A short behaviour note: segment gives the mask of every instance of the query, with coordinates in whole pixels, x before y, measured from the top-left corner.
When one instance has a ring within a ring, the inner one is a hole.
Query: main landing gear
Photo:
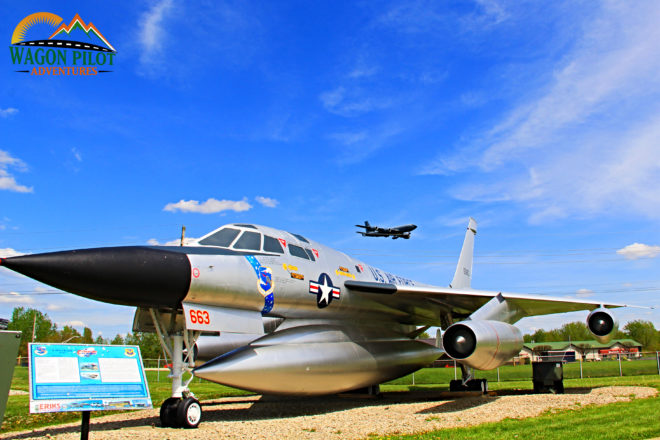
[[[160,342],[167,359],[171,360],[171,372],[169,376],[172,380],[172,396],[164,401],[160,409],[161,427],[188,428],[197,428],[201,420],[202,414],[202,406],[188,387],[194,377],[191,371],[194,366],[193,351],[194,344],[199,336],[200,332],[191,331],[176,325],[176,316],[173,311],[169,324],[169,332],[163,317],[156,309],[149,309]],[[184,383],[183,378],[185,372],[191,375]],[[185,357],[183,349],[184,344],[186,348]]]
[[[472,369],[465,366],[466,365],[461,364],[462,378],[461,380],[454,380],[450,381],[450,391],[454,392],[465,391],[478,391],[484,394],[488,394],[488,384],[487,379],[474,379]]]

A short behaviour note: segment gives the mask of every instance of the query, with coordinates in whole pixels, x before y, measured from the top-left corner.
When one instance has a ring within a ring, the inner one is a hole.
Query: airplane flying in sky
[[[363,236],[376,237],[392,237],[392,239],[396,239],[400,237],[405,239],[409,239],[413,230],[417,228],[417,226],[413,224],[404,225],[390,228],[383,228],[375,226],[371,226],[369,222],[365,221],[364,225],[354,225],[357,227],[366,229],[363,231],[355,231]]]
[[[187,387],[194,376],[222,384],[266,394],[321,395],[361,389],[375,393],[379,384],[405,375],[430,364],[442,354],[442,350],[414,339],[432,325],[445,329],[442,340],[445,352],[461,364],[463,375],[459,384],[469,389],[486,389],[486,381],[473,379],[473,369],[494,369],[519,353],[524,342],[520,330],[512,325],[523,317],[590,309],[586,324],[598,340],[606,340],[616,323],[608,309],[625,305],[535,295],[471,289],[473,253],[476,222],[470,219],[454,276],[449,288],[424,284],[379,269],[298,234],[251,224],[229,224],[209,233],[188,246],[151,246],[109,247],[36,254],[0,259],[0,265],[62,290],[99,301],[137,307],[132,330],[156,332],[172,363],[172,394],[160,408],[162,426],[197,427],[202,417],[201,405]]]

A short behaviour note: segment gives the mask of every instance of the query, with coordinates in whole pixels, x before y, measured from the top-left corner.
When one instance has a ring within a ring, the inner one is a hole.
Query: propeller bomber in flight
[[[266,394],[319,395],[362,389],[377,392],[378,384],[410,373],[430,364],[444,352],[440,349],[414,339],[431,325],[445,329],[442,341],[445,352],[461,364],[463,373],[462,384],[470,389],[486,383],[472,379],[472,369],[494,369],[519,353],[524,342],[520,330],[512,325],[523,317],[590,309],[586,324],[598,340],[606,340],[616,323],[608,308],[625,306],[591,301],[471,289],[474,238],[476,234],[476,221],[470,219],[454,277],[449,288],[427,285],[385,272],[305,237],[269,227],[246,224],[232,224],[221,227],[186,246],[144,246],[96,248],[27,255],[0,259],[2,266],[62,290],[99,301],[137,307],[132,330],[157,333],[164,350],[172,361],[172,396],[161,405],[162,426],[196,427],[201,419],[201,406],[187,387],[194,376],[222,384]]]

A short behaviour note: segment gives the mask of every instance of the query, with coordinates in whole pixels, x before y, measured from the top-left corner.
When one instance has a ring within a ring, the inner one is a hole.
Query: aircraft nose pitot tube
[[[523,346],[523,338],[520,330],[516,327],[503,322],[487,320],[475,320],[473,321],[463,321],[452,325],[445,332],[442,339],[445,352],[452,358],[460,361],[464,364],[479,370],[486,370],[496,368],[520,353]]]
[[[612,331],[613,331],[617,324],[615,317],[605,308],[601,307],[592,311],[587,318],[587,325],[590,331],[599,342],[606,343],[610,340]]]
[[[145,307],[169,306],[177,307],[188,291],[191,278],[191,266],[186,254],[152,247],[134,246],[130,247],[113,247],[76,250],[19,256],[1,259],[0,265],[54,287],[78,295],[92,299],[116,304]]]

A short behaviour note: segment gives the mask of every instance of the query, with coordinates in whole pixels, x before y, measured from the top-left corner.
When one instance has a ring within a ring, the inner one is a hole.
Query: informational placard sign
[[[31,343],[29,347],[30,375],[30,413],[77,411],[87,411],[153,408],[138,346]]]

